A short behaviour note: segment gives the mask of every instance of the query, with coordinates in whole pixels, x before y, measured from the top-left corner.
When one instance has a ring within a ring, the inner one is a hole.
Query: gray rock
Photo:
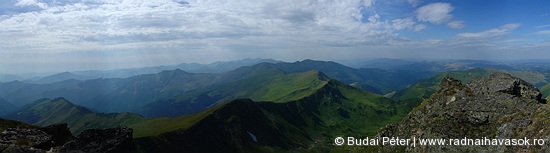
[[[550,143],[547,139],[550,135],[550,130],[545,130],[550,122],[550,108],[542,98],[540,91],[532,85],[523,80],[504,73],[495,73],[486,78],[478,78],[465,85],[453,78],[444,78],[440,84],[440,89],[417,110],[412,112],[401,122],[395,125],[388,125],[378,133],[378,137],[423,138],[466,138],[478,139],[483,137],[504,139],[505,138],[546,138],[547,143]],[[410,147],[384,146],[380,150],[392,152],[398,151],[427,152],[519,152],[523,151],[544,152],[549,152],[548,146],[529,147],[525,146],[430,146]]]
[[[62,146],[59,152],[66,153],[94,152],[108,153],[119,152],[128,152],[133,150],[134,146],[132,138],[133,130],[130,128],[124,127],[120,127],[107,129],[90,129],[83,132],[73,140],[69,142]]]
[[[0,133],[0,142],[1,144],[12,145],[27,146],[34,147],[39,146],[50,143],[52,142],[51,136],[42,131],[34,129],[21,129],[9,128]]]

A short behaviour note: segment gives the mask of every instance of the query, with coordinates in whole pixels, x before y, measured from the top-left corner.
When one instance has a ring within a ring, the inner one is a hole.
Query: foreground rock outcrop
[[[74,153],[87,152],[108,153],[125,152],[132,151],[134,148],[132,137],[133,131],[131,128],[123,127],[119,127],[108,129],[90,129],[83,132],[75,139],[69,142],[62,146],[59,152],[64,153]]]
[[[541,139],[545,141],[544,145],[486,145],[482,146],[468,145],[445,145],[403,146],[384,146],[378,151],[385,152],[509,152],[550,152],[549,145],[550,141],[550,108],[537,88],[523,80],[504,73],[494,73],[490,77],[475,79],[466,85],[458,80],[447,77],[442,80],[439,91],[432,95],[430,99],[414,110],[401,122],[395,125],[388,125],[378,133],[378,137],[394,137],[416,139],[460,139],[464,138],[479,139]]]
[[[90,129],[81,133],[78,137],[74,138],[66,124],[55,124],[46,127],[26,129],[13,128],[9,128],[0,133],[0,153],[44,153],[49,152],[72,153],[97,152],[98,153],[132,152],[134,148],[134,144],[132,138],[133,130],[126,127],[119,127],[101,130],[102,129]]]
[[[0,152],[44,152],[52,149],[52,148],[61,146],[73,138],[73,136],[70,132],[66,124],[55,124],[49,126],[38,128],[33,129],[13,128],[9,128],[0,133]]]

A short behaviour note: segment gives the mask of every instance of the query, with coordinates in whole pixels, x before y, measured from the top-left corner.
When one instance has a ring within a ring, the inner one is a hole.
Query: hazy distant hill
[[[493,68],[511,70],[535,70],[536,67],[545,65],[542,63],[533,63],[531,64],[522,62],[506,61],[496,62],[484,60],[412,60],[392,59],[382,58],[380,59],[376,59],[348,62],[348,65],[359,68],[377,68],[389,70],[411,70],[418,71],[437,72],[456,71],[460,71],[467,70],[475,68]]]
[[[87,76],[79,75],[69,72],[61,72],[63,73],[59,73],[43,77],[36,78],[32,79],[23,80],[23,82],[30,83],[41,84],[45,84],[59,82],[72,79],[77,80],[82,80],[93,79],[93,77]]]
[[[224,61],[216,62],[209,64],[188,63],[184,63],[176,65],[168,66],[159,66],[153,67],[135,68],[121,69],[100,71],[96,70],[88,71],[77,71],[72,73],[80,75],[86,76],[90,78],[125,78],[138,75],[145,74],[152,74],[167,70],[181,69],[181,70],[192,73],[221,73],[236,69],[243,66],[247,66],[256,64],[261,63],[278,63],[278,61],[271,59],[261,59],[246,59],[231,61]]]
[[[1,98],[0,99],[0,116],[4,115],[8,113],[16,108],[16,106],[8,102]]]
[[[21,79],[21,77],[17,76],[18,75],[6,74],[0,73],[0,82],[8,82]]]
[[[157,74],[153,74],[141,75],[123,79],[98,79],[82,81],[74,80],[69,80],[48,84],[35,84],[25,83],[17,81],[0,84],[0,95],[6,100],[10,102],[15,102],[19,105],[27,104],[41,98],[48,98],[63,97],[76,102],[80,105],[102,112],[123,112],[137,109],[146,104],[154,101],[172,97],[188,91],[204,87],[212,84],[217,75],[209,74],[194,74],[185,72],[181,70],[174,70],[172,71],[164,71]]]

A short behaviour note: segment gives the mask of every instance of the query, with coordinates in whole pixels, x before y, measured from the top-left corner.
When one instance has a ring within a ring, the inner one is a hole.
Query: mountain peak
[[[433,138],[476,138],[487,137],[488,139],[499,138],[541,138],[550,136],[550,132],[541,130],[546,128],[549,121],[548,114],[550,107],[546,106],[546,101],[541,99],[541,94],[539,90],[532,85],[523,80],[506,73],[497,72],[492,74],[485,78],[478,78],[471,80],[469,84],[464,85],[456,79],[448,77],[442,79],[440,86],[440,90],[435,93],[426,101],[414,110],[398,124],[386,126],[386,128],[379,132],[379,137],[390,137],[409,138],[416,137],[416,139]],[[415,148],[407,151],[416,152],[476,152],[481,150],[481,152],[494,152],[498,150],[501,152],[517,152],[523,149],[529,150],[529,148],[517,148],[506,146],[478,147],[480,146],[466,146],[453,147],[429,146],[420,151]],[[386,147],[383,151],[395,152],[397,147]]]
[[[512,76],[509,74],[501,72],[497,72],[492,74],[487,78],[483,79],[476,79],[472,80],[469,84],[470,88],[479,89],[480,92],[492,92],[490,93],[498,92],[505,93],[517,97],[521,97],[535,100],[541,103],[546,103],[546,101],[541,98],[542,96],[541,92],[534,86],[527,82],[519,78]]]

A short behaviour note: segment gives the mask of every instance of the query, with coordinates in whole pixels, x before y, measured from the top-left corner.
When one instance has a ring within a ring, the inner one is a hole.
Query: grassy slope
[[[62,98],[57,98],[52,100],[44,99],[19,110],[14,113],[7,116],[9,118],[40,126],[45,126],[57,123],[67,123],[73,134],[78,134],[86,129],[93,128],[104,128],[127,124],[142,121],[145,119],[136,114],[124,113],[99,114],[90,111],[85,108],[75,105]]]
[[[539,88],[542,94],[543,94],[543,98],[548,98],[546,99],[550,98],[550,83],[546,85],[540,88]]]
[[[216,101],[216,103],[220,103],[235,99],[244,98],[249,98],[258,101],[268,101],[283,102],[291,100],[295,100],[309,94],[314,91],[328,81],[318,75],[325,75],[314,70],[305,72],[287,74],[280,70],[272,67],[267,68],[262,68],[255,70],[257,72],[251,72],[250,76],[241,79],[224,85],[214,87],[196,92],[201,94],[205,93],[212,97],[221,96],[222,98]],[[195,98],[198,96],[192,95],[187,95],[183,97],[186,98],[191,97]]]
[[[284,102],[299,99],[310,94],[325,84],[328,80],[325,75],[317,71],[310,71],[299,73],[288,74],[274,67],[264,65],[267,67],[249,67],[250,69],[237,70],[230,80],[236,80],[219,85],[215,85],[205,89],[201,89],[188,94],[183,94],[173,99],[163,101],[159,101],[150,105],[144,109],[143,114],[148,117],[154,117],[163,116],[174,117],[189,114],[197,113],[213,106],[236,99],[250,98],[256,101],[265,101]],[[238,75],[248,74],[245,76],[238,76]]]
[[[333,149],[332,140],[337,136],[355,136],[360,137],[373,136],[380,127],[399,121],[404,116],[391,100],[380,95],[369,93],[334,80],[331,80],[314,92],[300,99],[283,103],[263,102],[257,102],[238,100],[213,108],[199,116],[204,118],[197,120],[190,126],[156,136],[139,138],[138,142],[145,151],[159,150],[164,151],[181,151],[181,150],[202,148],[208,150],[190,150],[193,151],[215,151],[215,146],[201,146],[199,142],[215,140],[221,141],[218,147],[231,149],[225,151],[280,151],[288,149],[302,151],[329,151]],[[253,133],[259,138],[257,143],[252,143],[246,131]]]
[[[173,118],[164,117],[154,118],[149,118],[142,121],[132,123],[122,124],[134,129],[133,137],[136,138],[151,136],[157,136],[163,133],[178,130],[184,130],[188,128],[205,117],[209,115],[214,111],[225,105],[222,104],[202,112],[196,114],[188,115],[181,116]]]
[[[17,121],[4,119],[0,118],[0,131],[3,131],[8,128],[38,128],[38,126],[36,126],[21,122]]]

